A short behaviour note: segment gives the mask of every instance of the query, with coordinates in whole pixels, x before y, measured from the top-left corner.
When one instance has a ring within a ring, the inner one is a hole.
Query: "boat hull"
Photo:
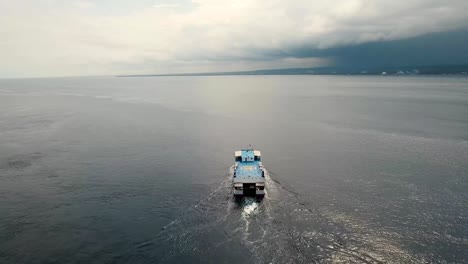
[[[263,197],[265,195],[265,191],[263,190],[252,190],[254,191],[249,190],[243,191],[245,190],[238,190],[234,189],[233,192],[234,195],[237,196],[252,196]]]

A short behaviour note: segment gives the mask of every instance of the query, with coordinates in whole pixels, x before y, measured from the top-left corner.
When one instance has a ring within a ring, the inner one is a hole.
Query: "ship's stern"
[[[241,183],[233,183],[233,192],[235,196],[243,196],[244,192],[243,191],[243,184]]]
[[[256,196],[261,197],[263,197],[265,194],[265,182],[258,182],[254,185],[256,185]]]
[[[236,196],[254,196],[263,197],[265,194],[265,183],[263,182],[249,183],[235,182],[237,183],[233,183],[233,194]]]

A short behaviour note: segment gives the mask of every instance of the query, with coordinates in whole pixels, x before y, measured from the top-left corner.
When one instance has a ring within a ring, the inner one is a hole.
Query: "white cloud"
[[[158,3],[151,6],[154,8],[174,8],[181,7],[181,4],[175,3]]]
[[[76,1],[71,4],[78,8],[83,8],[85,9],[95,7],[95,3],[91,1]]]
[[[76,1],[70,4],[60,0],[32,1],[14,1],[0,0],[0,76],[40,76],[174,72],[241,70],[245,69],[308,66],[320,65],[328,62],[323,59],[303,59],[268,57],[266,52],[287,51],[293,47],[305,46],[323,48],[374,41],[396,39],[420,35],[425,33],[450,30],[468,25],[468,2],[464,0],[440,1],[415,0],[399,1],[341,0],[333,1],[295,0],[291,1],[269,0],[195,0],[191,2],[153,2],[137,8],[129,8],[127,12],[114,12],[116,5],[132,5],[131,0],[107,1]]]

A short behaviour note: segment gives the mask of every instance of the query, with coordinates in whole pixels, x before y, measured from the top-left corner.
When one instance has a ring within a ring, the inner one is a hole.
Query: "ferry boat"
[[[253,195],[263,197],[265,193],[265,170],[263,167],[261,159],[261,152],[257,150],[251,149],[243,149],[239,151],[235,151],[234,155],[235,157],[235,161],[232,184],[233,182],[233,192],[236,197],[247,195]]]

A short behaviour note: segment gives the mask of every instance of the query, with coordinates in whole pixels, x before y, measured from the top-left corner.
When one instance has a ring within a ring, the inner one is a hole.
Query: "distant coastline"
[[[185,76],[218,76],[241,75],[468,75],[468,64],[461,65],[445,65],[423,66],[407,66],[367,67],[325,67],[303,68],[262,69],[260,70],[242,71],[216,72],[188,73],[160,74],[143,74],[117,75],[117,77],[140,77]]]

